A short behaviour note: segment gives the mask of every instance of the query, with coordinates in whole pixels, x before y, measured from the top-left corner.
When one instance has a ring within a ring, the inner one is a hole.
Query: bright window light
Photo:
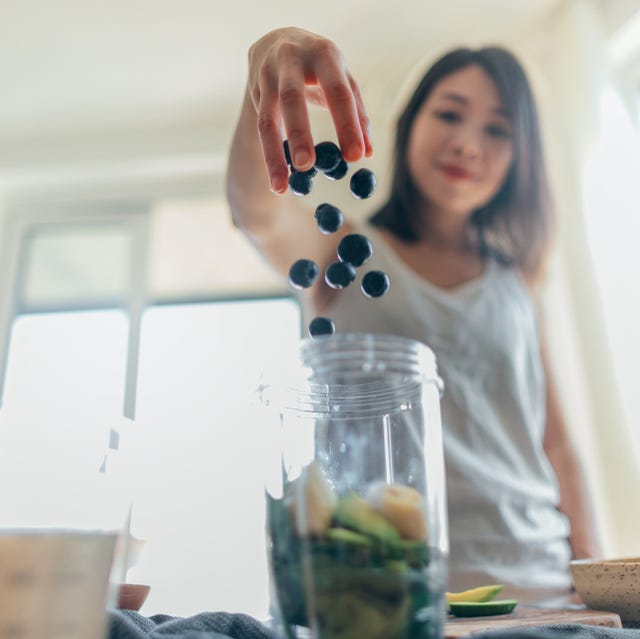
[[[596,273],[625,412],[631,425],[640,439],[640,395],[637,391],[637,362],[640,357],[640,298],[637,281],[637,239],[640,235],[640,189],[637,184],[640,173],[640,131],[632,122],[622,102],[610,92],[604,95],[601,106],[601,120],[600,143],[593,153],[586,172],[585,195],[585,206],[590,246],[596,267]]]
[[[128,326],[128,321],[124,312],[111,311],[39,314],[19,316],[14,323],[11,336],[4,401],[9,406],[39,406],[43,413],[53,410],[62,414],[71,412],[92,415],[121,413],[123,400]]]
[[[146,457],[140,461],[137,496],[134,500],[132,534],[147,541],[138,566],[130,569],[128,581],[151,584],[151,591],[143,612],[147,614],[164,613],[186,616],[206,610],[238,611],[265,619],[268,611],[268,597],[264,511],[264,438],[269,436],[254,393],[266,368],[277,373],[279,364],[293,357],[300,334],[299,304],[289,299],[153,307],[143,317],[136,419],[152,436],[144,447]]]
[[[13,327],[10,346],[0,432],[0,486],[19,485],[21,490],[3,492],[0,526],[21,527],[51,527],[89,528],[105,524],[122,525],[125,521],[109,522],[105,519],[104,502],[96,498],[94,490],[101,464],[110,444],[110,430],[118,421],[122,412],[128,328],[128,320],[121,311],[92,312],[18,316]]]

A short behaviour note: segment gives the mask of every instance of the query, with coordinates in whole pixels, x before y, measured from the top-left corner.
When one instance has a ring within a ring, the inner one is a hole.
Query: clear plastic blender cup
[[[272,611],[277,630],[284,637],[310,636],[321,639],[405,639],[442,637],[444,623],[448,546],[443,454],[439,400],[442,389],[433,353],[423,343],[393,336],[365,334],[339,334],[302,342],[292,381],[263,385],[261,394],[263,403],[270,409],[273,430],[267,486],[267,525]]]

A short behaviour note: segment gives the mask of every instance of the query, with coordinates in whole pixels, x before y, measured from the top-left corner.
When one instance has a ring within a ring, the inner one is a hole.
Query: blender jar
[[[270,409],[273,422],[267,481],[267,538],[272,610],[275,626],[282,637],[310,636],[319,639],[429,639],[443,636],[448,549],[443,453],[439,400],[442,389],[433,352],[421,342],[393,336],[366,334],[339,334],[302,341],[293,382],[261,386],[261,402]]]

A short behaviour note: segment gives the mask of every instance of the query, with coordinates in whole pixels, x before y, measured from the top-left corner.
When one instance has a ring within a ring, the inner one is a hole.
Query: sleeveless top
[[[457,591],[487,583],[502,583],[524,588],[569,589],[571,582],[568,570],[570,556],[568,519],[558,510],[559,492],[556,477],[543,449],[546,414],[545,378],[533,301],[516,271],[489,259],[482,276],[449,291],[427,282],[400,259],[374,227],[368,226],[359,230],[370,239],[374,255],[358,270],[358,279],[350,286],[337,292],[326,314],[334,320],[337,332],[365,332],[394,334],[425,342],[434,352],[445,389],[441,402],[450,541],[449,590]],[[378,299],[366,298],[359,287],[363,273],[374,268],[388,273],[391,287]]]

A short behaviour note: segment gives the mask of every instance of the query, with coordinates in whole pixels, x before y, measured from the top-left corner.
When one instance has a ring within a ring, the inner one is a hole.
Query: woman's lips
[[[453,165],[443,165],[439,168],[445,176],[450,179],[457,180],[468,180],[473,177],[471,173],[464,168]]]

